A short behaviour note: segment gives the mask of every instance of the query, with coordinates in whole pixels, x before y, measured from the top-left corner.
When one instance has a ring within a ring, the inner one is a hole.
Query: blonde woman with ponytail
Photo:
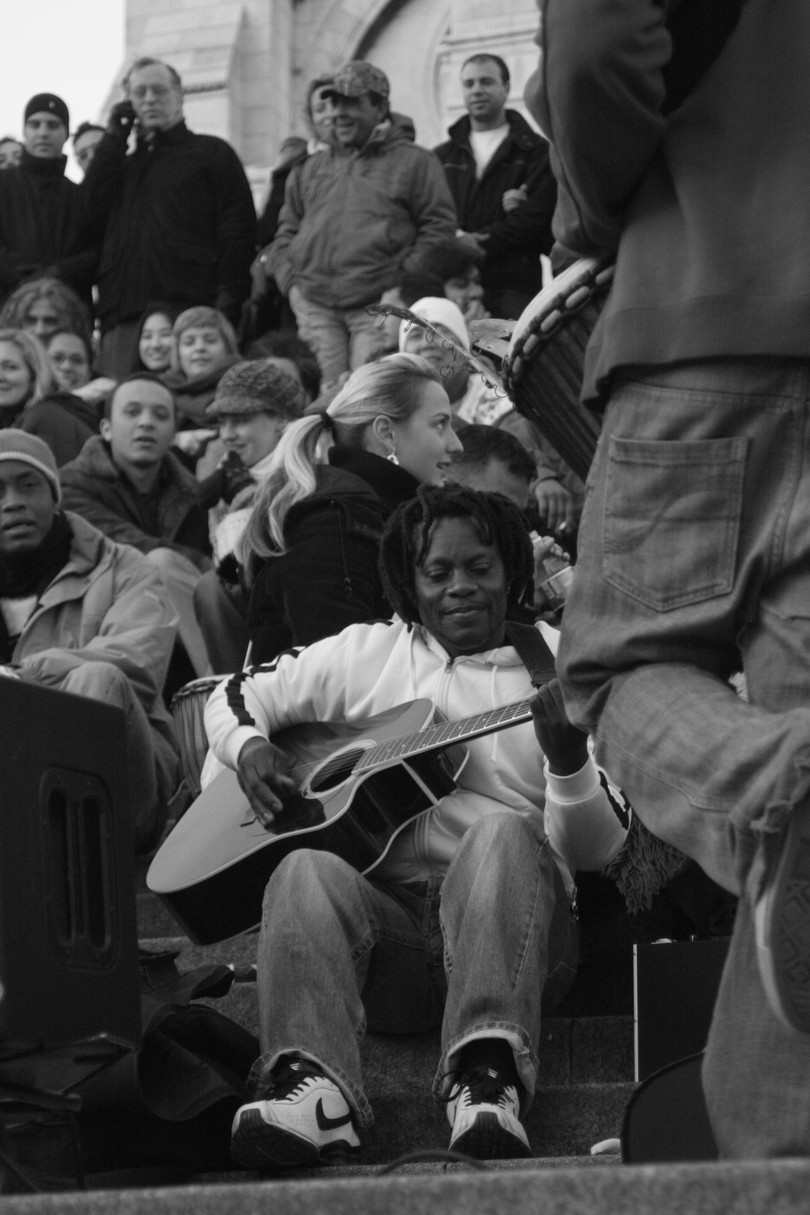
[[[306,644],[337,632],[350,623],[388,615],[377,569],[379,542],[384,522],[399,504],[413,496],[419,483],[442,484],[453,454],[462,446],[451,426],[452,412],[438,373],[422,357],[395,353],[356,369],[325,412],[310,414],[288,426],[276,448],[266,477],[261,484],[242,541],[242,558],[250,587],[248,622],[253,662],[266,662],[291,646]]]

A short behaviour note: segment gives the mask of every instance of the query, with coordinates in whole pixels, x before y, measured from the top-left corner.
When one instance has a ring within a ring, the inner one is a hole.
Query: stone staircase
[[[538,1094],[526,1121],[527,1134],[539,1161],[582,1159],[591,1164],[590,1148],[598,1142],[619,1137],[624,1109],[633,1089],[633,1023],[629,988],[618,1001],[625,1009],[614,1015],[567,1015],[582,999],[567,1000],[559,1014],[545,1020],[540,1048],[541,1069]],[[363,1167],[379,1167],[410,1153],[426,1153],[447,1147],[450,1129],[444,1112],[435,1106],[429,1094],[440,1052],[438,1032],[411,1036],[367,1035],[362,1050],[365,1088],[375,1116],[374,1125],[363,1132]],[[256,936],[251,933],[221,944],[200,947],[181,935],[171,916],[155,897],[142,888],[137,896],[140,944],[151,951],[178,951],[177,966],[182,972],[210,963],[226,963],[243,975],[255,963]],[[251,1032],[258,1035],[255,983],[237,981],[226,996],[208,1002]],[[595,1003],[586,992],[584,1004]]]
[[[409,1215],[437,1208],[445,1215],[496,1215],[509,1211],[541,1211],[546,1215],[579,1215],[584,1211],[637,1212],[641,1215],[754,1215],[765,1210],[780,1215],[797,1215],[806,1211],[810,1189],[810,1159],[735,1163],[622,1166],[618,1154],[590,1155],[592,1144],[619,1135],[625,1106],[633,1087],[633,1028],[625,977],[609,996],[611,976],[591,973],[556,1016],[545,1021],[542,1039],[540,1088],[526,1127],[536,1156],[528,1161],[459,1164],[430,1159],[430,1153],[447,1146],[449,1128],[442,1112],[435,1109],[428,1094],[438,1051],[437,1034],[395,1038],[369,1036],[364,1046],[364,1076],[377,1121],[364,1135],[363,1165],[296,1172],[270,1178],[238,1172],[200,1174],[150,1186],[148,1174],[98,1179],[89,1191],[4,1196],[4,1215],[204,1215],[249,1215],[269,1207],[275,1215],[377,1215]],[[152,951],[177,950],[180,970],[222,961],[245,973],[255,959],[255,937],[248,936],[220,945],[200,949],[179,934],[172,920],[141,884],[137,898],[140,942]],[[252,1031],[256,1030],[255,984],[240,982],[212,1005]],[[416,1152],[416,1161],[401,1159]]]

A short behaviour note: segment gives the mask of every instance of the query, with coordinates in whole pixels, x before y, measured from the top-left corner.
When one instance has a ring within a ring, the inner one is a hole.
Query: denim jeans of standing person
[[[689,854],[724,887],[742,895],[704,1064],[704,1086],[718,1149],[729,1158],[807,1153],[810,1148],[810,1040],[778,1022],[766,1000],[757,968],[752,906],[779,853],[780,832],[793,808],[808,797],[810,785],[810,362],[750,358],[634,370],[615,384],[588,484],[575,579],[566,608],[558,663],[570,716],[595,734],[597,759],[621,786],[647,828]],[[725,681],[743,665],[750,703],[740,700]]]
[[[258,1100],[272,1087],[271,1070],[283,1054],[311,1059],[344,1091],[360,1127],[370,1125],[373,1116],[362,1083],[359,1042],[366,1028],[381,1033],[420,1033],[442,1024],[442,1053],[433,1090],[437,1095],[449,1092],[458,1049],[476,1038],[503,1038],[510,1042],[523,1089],[522,1113],[530,1105],[537,1075],[541,1004],[561,999],[573,976],[576,956],[576,932],[557,866],[538,824],[513,811],[484,816],[464,834],[446,875],[412,887],[369,880],[334,855],[304,849],[287,857],[273,874],[266,889],[258,957],[260,1034],[263,1052],[250,1076]]]
[[[317,358],[322,373],[322,390],[333,387],[341,376],[370,361],[383,347],[383,339],[380,318],[367,312],[365,307],[340,308],[321,305],[305,296],[294,284],[289,293],[289,303],[295,314],[299,334],[311,347]]]

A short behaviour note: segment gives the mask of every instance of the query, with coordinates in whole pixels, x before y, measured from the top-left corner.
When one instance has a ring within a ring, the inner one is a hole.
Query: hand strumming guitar
[[[267,829],[271,828],[276,814],[282,810],[284,799],[296,793],[295,782],[286,774],[288,758],[281,749],[265,739],[254,738],[247,741],[240,750],[237,763],[237,776],[239,784],[261,825]]]
[[[565,710],[559,680],[555,678],[538,690],[530,705],[537,739],[548,761],[551,772],[561,776],[574,774],[583,767],[588,758],[587,735],[569,722]]]

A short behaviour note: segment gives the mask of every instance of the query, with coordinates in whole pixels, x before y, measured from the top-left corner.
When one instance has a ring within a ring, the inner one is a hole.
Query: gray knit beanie
[[[230,415],[247,415],[265,412],[290,420],[298,418],[304,413],[305,402],[302,390],[293,378],[274,365],[257,360],[241,362],[230,368],[220,379],[214,399],[206,409],[206,417],[218,418]]]
[[[48,481],[57,506],[61,499],[61,489],[58,472],[54,456],[47,444],[36,436],[15,428],[0,429],[0,462],[17,461],[30,465],[42,474]]]

